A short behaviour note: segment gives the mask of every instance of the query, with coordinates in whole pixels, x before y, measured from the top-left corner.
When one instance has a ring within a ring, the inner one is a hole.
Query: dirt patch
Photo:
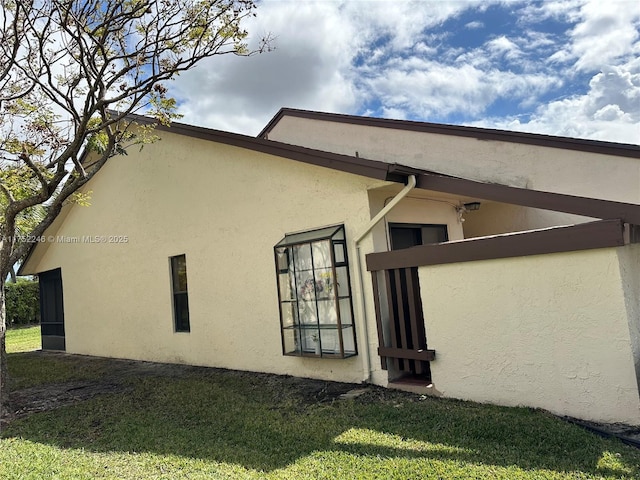
[[[38,412],[46,411],[84,401],[105,393],[122,393],[129,389],[122,384],[115,383],[110,381],[102,382],[77,381],[58,384],[52,384],[24,389],[10,394],[9,402],[2,420],[6,423],[14,419]]]
[[[366,402],[395,401],[401,397],[406,401],[417,401],[417,395],[394,391],[379,387],[309,379],[290,376],[173,364],[72,355],[62,353],[37,351],[27,355],[82,362],[86,371],[97,370],[104,372],[98,379],[72,381],[46,384],[11,392],[3,416],[0,420],[0,426],[6,425],[13,420],[27,416],[34,413],[47,411],[89,400],[99,395],[119,393],[126,393],[132,390],[131,378],[137,379],[147,376],[177,378],[197,376],[223,382],[226,377],[242,380],[252,392],[247,394],[259,394],[267,390],[278,396],[275,404],[290,405],[292,398],[301,409],[309,405],[338,401],[350,398],[349,393],[355,390],[365,390],[358,393],[358,402]]]
[[[624,443],[640,449],[640,427],[621,424],[605,424],[587,421],[568,417],[564,417],[564,420],[582,427],[598,435],[605,437],[614,437],[619,439]]]
[[[40,351],[28,354],[35,356],[67,358],[86,363],[86,368],[102,368],[105,374],[96,379],[47,384],[11,392],[3,416],[0,420],[0,428],[11,421],[34,413],[47,411],[88,400],[103,394],[126,393],[132,390],[131,379],[148,376],[178,378],[193,375],[223,381],[227,377],[243,380],[249,390],[247,394],[260,394],[267,390],[276,393],[275,404],[291,409],[290,400],[294,399],[297,405],[293,410],[304,409],[310,405],[338,401],[357,397],[358,403],[390,403],[397,406],[410,402],[418,402],[426,400],[425,396],[371,385],[353,384],[318,380],[289,376],[214,368],[94,357]],[[564,417],[563,419],[603,436],[616,437],[629,444],[640,448],[640,428],[616,424],[601,424]],[[106,362],[109,368],[103,368]]]

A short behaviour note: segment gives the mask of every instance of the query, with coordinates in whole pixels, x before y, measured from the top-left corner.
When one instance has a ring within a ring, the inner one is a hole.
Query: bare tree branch
[[[0,275],[5,278],[13,265],[27,254],[31,244],[16,240],[18,229],[28,228],[28,236],[41,236],[52,223],[66,202],[100,171],[109,158],[126,152],[128,147],[150,141],[149,126],[138,126],[131,122],[131,114],[144,113],[167,125],[175,116],[175,104],[162,84],[210,57],[229,54],[250,55],[270,48],[265,42],[255,51],[249,51],[244,43],[248,33],[241,27],[247,17],[253,15],[256,7],[253,0],[90,0],[80,2],[65,0],[0,0],[2,8],[0,32]],[[0,308],[0,345],[4,335],[4,310]],[[0,401],[5,390],[0,380]]]

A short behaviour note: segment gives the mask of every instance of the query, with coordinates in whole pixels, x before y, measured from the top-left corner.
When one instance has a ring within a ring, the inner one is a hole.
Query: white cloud
[[[573,137],[598,139],[626,143],[640,143],[640,59],[625,65],[609,69],[606,73],[598,73],[590,80],[588,93],[581,95],[574,95],[568,98],[551,102],[539,107],[527,122],[518,118],[489,119],[473,123],[478,126],[491,127]]]
[[[516,61],[522,57],[523,53],[517,45],[505,36],[501,36],[487,42],[487,50],[495,57],[502,57],[507,60],[512,61]]]
[[[261,5],[257,19],[246,27],[252,32],[272,32],[276,36],[275,51],[247,58],[231,57],[213,58],[182,76],[177,83],[176,93],[182,102],[180,110],[187,122],[235,131],[257,133],[271,116],[284,106],[332,111],[342,111],[354,108],[357,96],[348,77],[350,64],[358,46],[351,40],[356,37],[353,25],[344,18],[331,2],[285,2],[266,2]]]
[[[524,10],[523,21],[530,24],[548,18],[572,22],[576,25],[568,31],[570,41],[565,45],[560,45],[556,53],[549,59],[554,62],[573,63],[577,71],[591,71],[600,69],[603,64],[609,64],[633,53],[634,45],[638,40],[638,29],[640,25],[640,2],[633,0],[612,0],[605,2],[598,0],[562,0],[560,1],[548,1],[536,6],[531,6]]]
[[[387,45],[393,52],[403,51],[415,45],[417,39],[421,38],[425,29],[435,26],[475,4],[467,2],[428,0],[407,0],[391,1],[387,0],[359,1],[348,0],[340,2],[340,9],[344,16],[349,18],[353,24],[360,40],[367,42],[382,38],[387,38]]]
[[[475,122],[476,125],[557,135],[615,141],[626,143],[640,143],[640,44],[638,32],[640,21],[640,2],[619,0],[606,3],[591,0],[566,2],[545,2],[535,11],[542,19],[546,16],[575,22],[574,27],[567,30],[567,44],[557,46],[556,51],[548,60],[554,71],[563,72],[568,82],[574,81],[579,72],[590,73],[590,80],[581,93],[574,93],[538,106],[530,116],[508,116],[504,118],[489,118]],[[527,22],[535,22],[534,9],[529,7]],[[563,70],[558,64],[567,65]]]
[[[482,22],[477,21],[473,21],[471,22],[470,22],[465,25],[465,28],[472,30],[484,28],[484,23]]]
[[[590,70],[599,68],[603,63],[607,64],[619,58],[632,53],[633,45],[638,39],[638,23],[640,19],[640,2],[620,1],[612,1],[604,2],[591,0],[580,9],[581,20],[571,33],[573,42],[570,48],[571,56],[577,58],[576,67],[580,70]]]
[[[521,102],[530,102],[530,96],[536,97],[558,83],[558,79],[544,75],[518,75],[511,72],[494,69],[490,70],[483,70],[470,65],[443,65],[433,62],[420,62],[414,58],[403,62],[399,62],[383,74],[369,80],[367,84],[368,90],[377,92],[385,109],[402,110],[421,118],[440,117],[461,111],[471,115],[479,115],[496,100],[501,97],[510,97]]]
[[[258,7],[258,18],[246,27],[255,37],[271,31],[277,38],[275,52],[249,58],[217,57],[181,77],[175,84],[186,122],[255,135],[282,106],[342,113],[364,114],[432,121],[460,117],[483,125],[559,134],[637,141],[639,69],[632,61],[640,56],[638,29],[640,22],[640,2],[620,0],[605,3],[589,0],[564,0],[529,4],[524,2],[340,0],[323,1],[264,0]],[[491,5],[516,11],[513,25],[521,30],[495,33],[494,25],[479,20],[459,24],[460,32],[443,30],[442,24],[464,12],[481,12]],[[486,34],[484,43],[468,49],[458,41],[470,32]],[[490,118],[496,103],[503,106],[502,118]],[[544,22],[551,18],[557,23],[554,31],[545,30]]]
[[[274,52],[249,58],[217,57],[204,62],[195,69],[183,75],[175,84],[174,92],[180,100],[180,110],[186,122],[246,133],[257,133],[277,110],[282,106],[338,112],[356,112],[372,93],[361,90],[360,76],[366,72],[366,66],[359,67],[358,62],[368,65],[387,62],[389,58],[409,50],[420,56],[436,55],[437,49],[425,42],[424,28],[439,24],[451,15],[468,8],[468,4],[455,2],[423,1],[301,1],[281,0],[261,2],[256,20],[246,25],[250,32],[272,32],[276,37]]]

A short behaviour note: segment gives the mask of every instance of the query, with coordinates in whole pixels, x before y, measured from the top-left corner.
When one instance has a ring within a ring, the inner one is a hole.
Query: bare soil
[[[370,402],[389,401],[419,401],[419,395],[396,391],[374,386],[325,381],[298,377],[175,364],[168,364],[131,360],[109,359],[52,352],[39,351],[28,354],[33,356],[66,357],[87,362],[87,369],[91,370],[91,363],[108,362],[107,373],[96,379],[71,381],[60,383],[53,383],[12,391],[0,422],[0,425],[6,425],[13,420],[35,413],[51,410],[91,399],[103,394],[125,393],[132,390],[130,379],[146,376],[183,378],[190,375],[209,376],[229,376],[246,380],[248,384],[258,388],[265,387],[283,397],[295,397],[296,401],[302,405],[322,403],[358,396],[360,401]]]

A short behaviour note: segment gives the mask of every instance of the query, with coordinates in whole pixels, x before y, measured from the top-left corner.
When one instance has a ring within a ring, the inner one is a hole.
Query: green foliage
[[[39,294],[39,286],[37,281],[32,281],[22,280],[17,283],[5,283],[5,295],[7,322],[7,326],[16,325],[24,325],[28,324],[39,323],[40,319]]]
[[[0,273],[7,273],[10,267],[26,255],[31,245],[21,239],[41,236],[67,201],[88,205],[87,193],[76,194],[114,155],[125,155],[129,147],[145,145],[156,140],[153,130],[156,123],[167,125],[180,116],[175,113],[177,105],[164,85],[182,72],[189,70],[203,59],[226,54],[249,55],[245,42],[248,33],[241,26],[246,18],[252,16],[256,7],[254,0],[89,0],[78,2],[44,0],[35,2],[4,1],[0,27],[0,191]],[[132,121],[132,114],[143,113],[154,120]],[[267,38],[258,51],[266,50]]]

